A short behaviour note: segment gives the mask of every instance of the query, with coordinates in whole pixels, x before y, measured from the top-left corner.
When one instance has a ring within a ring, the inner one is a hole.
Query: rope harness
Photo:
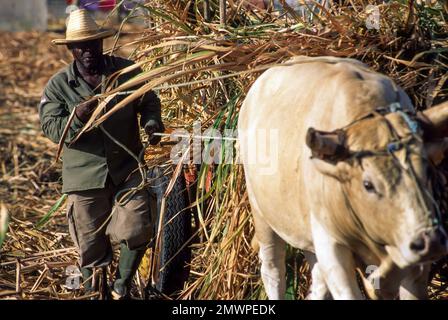
[[[390,156],[400,169],[403,172],[410,178],[414,185],[417,195],[417,200],[423,209],[426,219],[428,219],[430,227],[434,228],[440,225],[442,220],[441,212],[437,203],[428,189],[420,180],[417,176],[409,156],[412,152],[410,145],[415,141],[423,141],[419,134],[419,124],[415,119],[415,114],[411,114],[402,110],[400,102],[395,102],[386,107],[382,107],[378,108],[364,116],[357,119],[341,129],[343,130],[363,120],[377,116],[382,118],[385,122],[390,132],[393,137],[393,141],[387,144],[386,148],[382,150],[370,151],[363,150],[349,153],[348,159],[354,159],[358,162],[361,162],[362,158],[373,156]],[[405,138],[400,138],[398,133],[386,117],[389,113],[397,113],[403,118],[412,133]],[[352,216],[354,221],[360,229],[365,231],[365,235],[373,242],[382,246],[384,245],[375,240],[370,236],[352,205],[348,196],[347,189],[343,183],[342,191],[346,204]],[[395,152],[405,149],[405,157],[404,161],[405,165],[398,159]],[[433,215],[425,200],[425,194],[434,206],[436,214]]]

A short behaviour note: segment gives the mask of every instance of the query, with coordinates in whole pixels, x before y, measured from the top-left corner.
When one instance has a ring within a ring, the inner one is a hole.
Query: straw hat
[[[56,39],[51,42],[56,45],[67,44],[75,42],[89,41],[90,40],[100,39],[112,36],[115,32],[112,30],[104,30],[100,29],[94,20],[85,9],[80,9],[71,12],[69,16],[68,21],[65,39]]]

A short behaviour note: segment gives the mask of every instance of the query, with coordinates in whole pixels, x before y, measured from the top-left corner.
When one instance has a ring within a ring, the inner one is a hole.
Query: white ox
[[[356,273],[364,274],[378,266],[369,279],[362,277],[368,295],[375,298],[395,298],[399,293],[401,298],[425,298],[429,262],[447,253],[447,237],[437,217],[427,178],[433,167],[432,160],[440,157],[446,147],[442,139],[446,133],[448,114],[448,103],[432,108],[422,114],[412,115],[413,106],[407,94],[387,77],[369,70],[365,65],[355,60],[329,57],[296,57],[283,66],[273,67],[260,76],[249,91],[240,112],[238,125],[241,157],[244,167],[248,193],[255,224],[255,238],[259,245],[262,279],[269,299],[283,299],[285,291],[285,243],[304,250],[312,269],[312,284],[309,298],[361,299],[365,298],[357,282]],[[260,148],[271,152],[269,169],[255,157]]]

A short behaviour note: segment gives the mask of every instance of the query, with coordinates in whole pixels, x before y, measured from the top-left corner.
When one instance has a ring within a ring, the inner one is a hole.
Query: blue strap
[[[401,104],[398,102],[394,102],[390,104],[389,107],[390,112],[396,112],[400,110],[402,110]]]
[[[392,153],[397,151],[401,149],[402,148],[402,144],[399,142],[392,142],[387,145],[387,151],[390,153]]]
[[[408,114],[402,111],[398,111],[399,114],[403,117],[406,122],[412,133],[417,134],[419,127],[419,126],[418,122],[410,118]]]
[[[412,133],[417,134],[419,127],[419,126],[418,122],[412,119],[411,118],[407,113],[403,112],[403,109],[400,103],[398,102],[394,102],[390,104],[389,107],[390,112],[397,112],[403,117]]]

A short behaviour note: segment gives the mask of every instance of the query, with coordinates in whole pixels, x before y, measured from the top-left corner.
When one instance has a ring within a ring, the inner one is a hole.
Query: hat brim
[[[55,45],[63,45],[73,43],[81,42],[99,39],[107,38],[114,35],[115,34],[115,30],[107,30],[92,35],[90,36],[86,36],[77,38],[69,39],[55,39],[50,42]]]

